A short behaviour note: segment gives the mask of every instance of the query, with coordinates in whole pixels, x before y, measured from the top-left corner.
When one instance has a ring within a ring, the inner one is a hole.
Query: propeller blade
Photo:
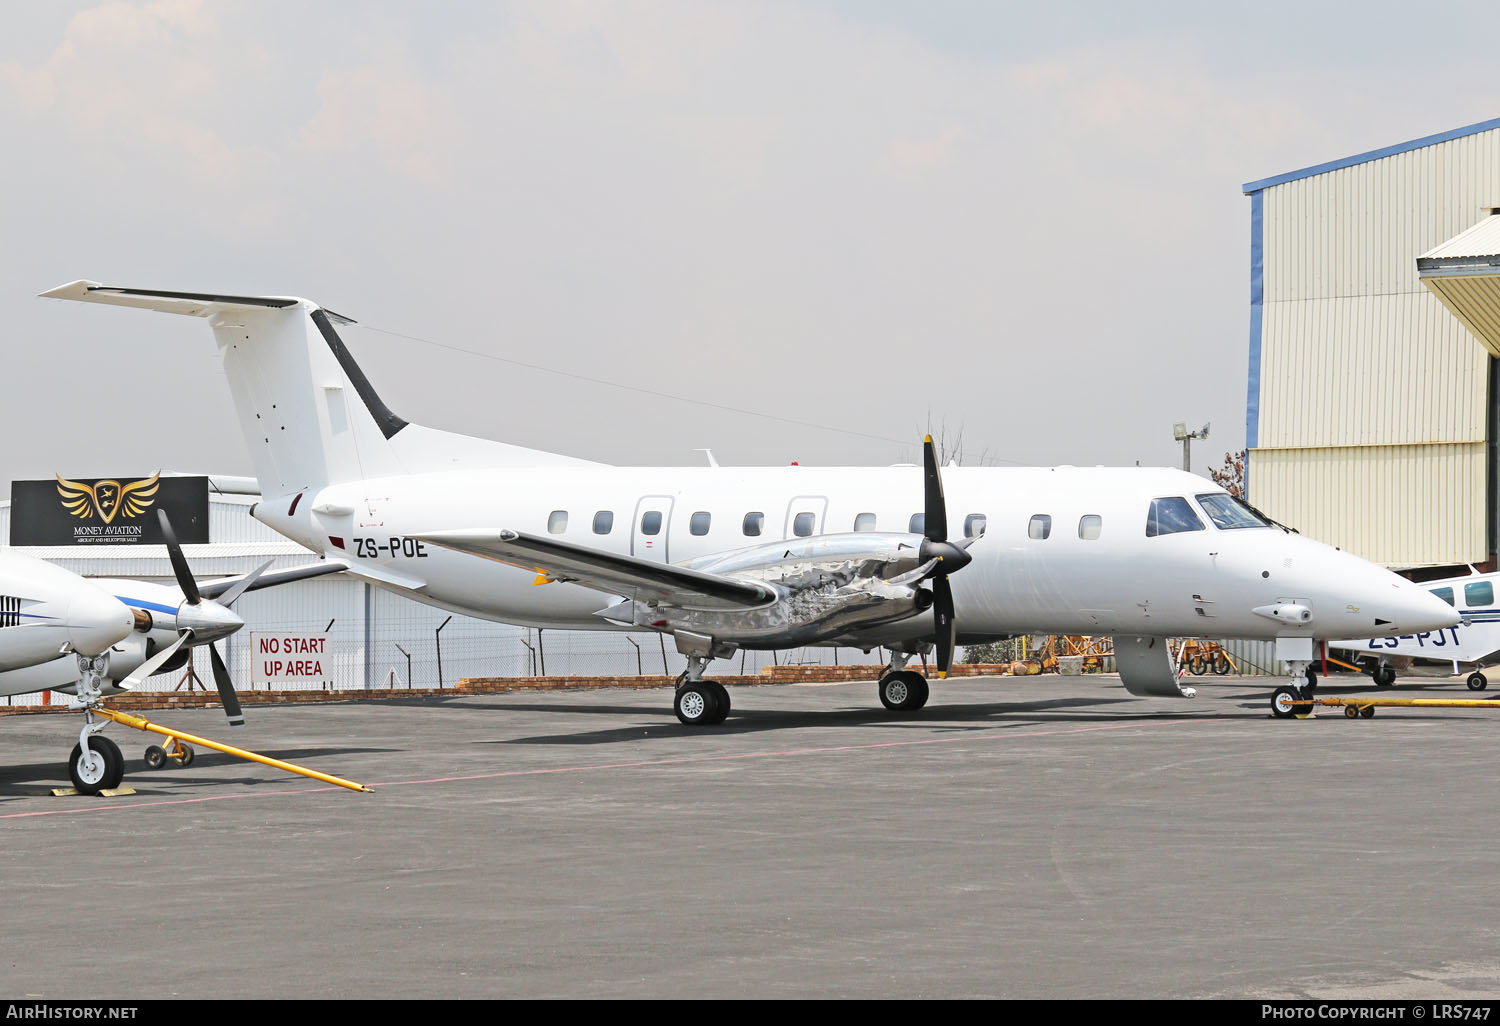
[[[209,647],[214,678],[229,725],[235,728],[244,727],[244,716],[228,671],[215,645],[210,643]]]
[[[115,682],[115,686],[123,690],[129,690],[142,683],[145,679],[153,674],[175,654],[193,635],[190,631],[180,632],[176,641],[144,662],[132,673],[123,680]]]
[[[924,532],[927,539],[933,542],[945,542],[947,538],[947,514],[935,448],[932,438],[929,433],[924,440]]]
[[[192,576],[166,512],[158,508],[158,518],[164,540],[178,585],[188,603],[194,605],[200,604],[201,596],[196,582]]]
[[[947,574],[937,574],[932,580],[934,624],[938,674],[940,679],[945,678],[951,666],[956,640],[956,628],[953,597]]]
[[[274,559],[267,561],[225,591],[217,600],[219,604],[225,607],[231,607],[236,600],[255,583],[258,578],[272,565]]]

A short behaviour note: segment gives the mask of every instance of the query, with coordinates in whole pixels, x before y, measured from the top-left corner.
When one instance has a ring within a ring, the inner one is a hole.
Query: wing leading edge
[[[428,543],[531,571],[555,581],[576,583],[612,595],[632,596],[638,601],[662,601],[682,606],[752,608],[775,601],[779,594],[769,586],[728,576],[617,554],[510,530],[462,530],[434,532],[417,536]]]

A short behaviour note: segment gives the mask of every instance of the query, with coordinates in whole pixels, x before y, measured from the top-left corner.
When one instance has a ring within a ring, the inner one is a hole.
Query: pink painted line
[[[1122,730],[1231,722],[1233,717],[1214,717],[1126,723],[1063,729],[997,733],[926,739],[879,742],[866,744],[779,750],[734,754],[557,767],[385,782],[368,785],[372,789],[547,775],[700,764],[878,750],[883,749],[1053,736],[1062,736]],[[48,810],[0,814],[0,820],[7,819],[106,812],[251,798],[299,796],[347,790],[336,786],[251,792],[92,806],[85,808]]]

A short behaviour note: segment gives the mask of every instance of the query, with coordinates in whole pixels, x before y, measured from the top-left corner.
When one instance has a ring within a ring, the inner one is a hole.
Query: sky
[[[1500,34],[1500,7],[1491,3],[1347,4],[1017,3],[944,0],[392,2],[0,0],[0,272],[2,480],[251,470],[206,323],[192,319],[39,299],[37,293],[79,277],[127,287],[307,297],[360,322],[342,334],[386,403],[409,421],[615,464],[700,465],[709,447],[722,465],[876,465],[913,461],[929,429],[971,464],[1181,465],[1171,425],[1212,426],[1192,452],[1196,471],[1243,447],[1249,327],[1249,181],[1500,116],[1491,40]]]

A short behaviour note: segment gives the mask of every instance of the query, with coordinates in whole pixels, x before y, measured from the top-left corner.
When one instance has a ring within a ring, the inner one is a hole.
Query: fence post
[[[452,620],[452,615],[449,615],[435,631],[435,642],[436,648],[439,690],[442,690],[444,686],[443,677],[441,647],[441,631]]]
[[[631,644],[636,650],[638,667],[637,676],[643,676],[643,666],[640,645],[627,635],[625,640]]]

